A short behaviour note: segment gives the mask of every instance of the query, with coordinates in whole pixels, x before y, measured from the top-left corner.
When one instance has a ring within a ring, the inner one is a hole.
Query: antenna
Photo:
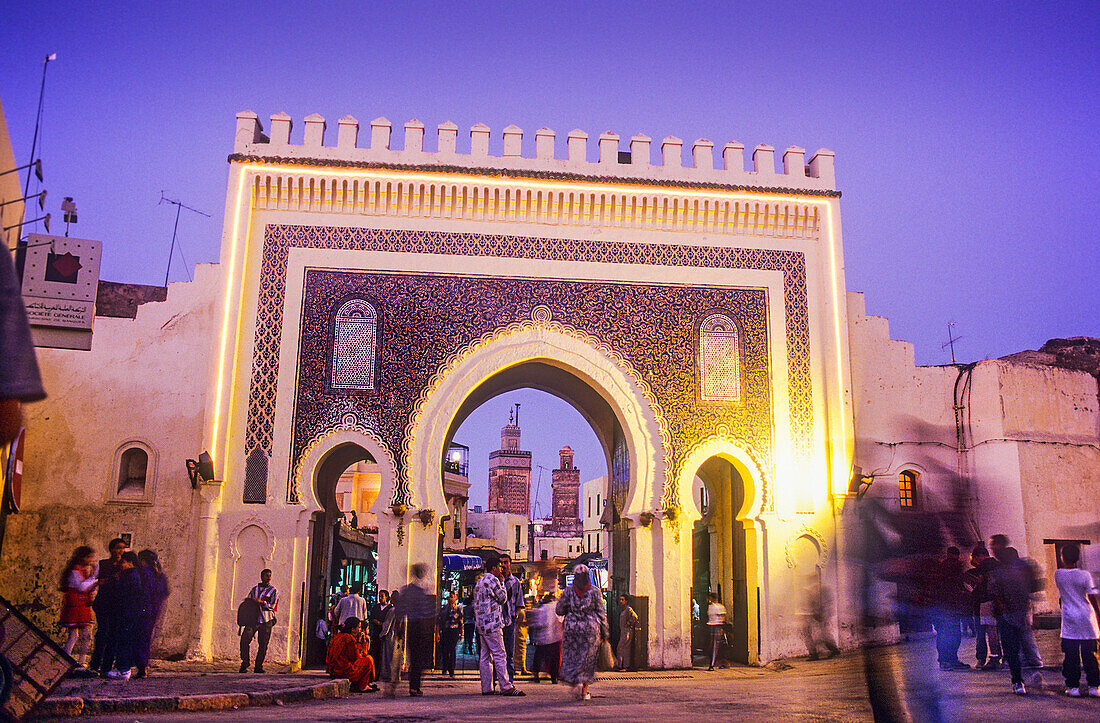
[[[177,200],[166,197],[162,189],[160,200],[157,205],[168,203],[177,207],[169,256],[166,272],[164,287],[167,288],[171,264],[176,242],[179,218],[181,209],[186,209],[210,219],[210,215],[198,209],[188,206]],[[188,270],[188,277],[190,280],[190,274]]]
[[[951,364],[957,364],[956,359],[954,345],[955,342],[963,338],[962,336],[953,336],[953,329],[956,325],[956,322],[948,322],[948,341],[940,345],[942,349],[950,347],[951,357]]]
[[[539,519],[540,501],[539,503],[538,495],[541,483],[541,479],[542,473],[545,468],[541,465],[536,465],[539,469],[539,474],[536,483],[535,493],[533,496],[533,502],[531,514],[532,519]]]
[[[515,406],[515,426],[519,427],[519,413],[520,403],[516,403]]]

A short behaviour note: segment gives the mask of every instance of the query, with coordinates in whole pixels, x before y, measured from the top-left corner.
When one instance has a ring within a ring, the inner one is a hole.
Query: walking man
[[[976,655],[977,665],[984,670],[997,670],[1001,664],[1001,647],[995,618],[993,614],[993,603],[988,589],[991,576],[999,564],[996,559],[990,556],[984,545],[980,544],[973,548],[971,555],[972,569],[968,572],[973,582],[973,603],[978,620],[978,626],[976,634]]]
[[[476,582],[474,594],[475,620],[480,642],[480,675],[482,695],[492,695],[494,674],[500,686],[502,696],[524,696],[523,692],[516,689],[509,674],[503,634],[504,624],[504,613],[509,599],[503,583],[504,575],[501,558],[489,557],[486,561],[486,572]]]
[[[1010,668],[1013,690],[1018,695],[1026,695],[1022,672],[1020,651],[1024,628],[1028,627],[1027,620],[1030,602],[1030,584],[1027,574],[1019,564],[1018,552],[1012,547],[1006,547],[997,551],[997,557],[1001,565],[996,570],[990,582],[989,590],[992,597],[1004,657]]]
[[[259,613],[255,624],[244,627],[240,642],[240,654],[241,660],[240,673],[246,673],[249,666],[250,647],[253,637],[258,637],[258,646],[255,661],[255,673],[260,674],[264,673],[263,665],[267,652],[272,630],[276,622],[275,614],[278,609],[278,594],[276,588],[271,585],[272,571],[268,569],[263,569],[260,576],[260,582],[251,589],[248,598],[258,603]]]
[[[1030,671],[1030,683],[1034,685],[1042,685],[1041,670],[1043,666],[1043,661],[1034,634],[1031,602],[1029,598],[1024,626],[1021,630],[1020,651],[1023,669]],[[1019,557],[1018,552],[1013,564],[1020,568],[1024,577],[1028,580],[1030,593],[1035,593],[1042,589],[1043,583],[1041,575],[1033,562]],[[1010,540],[1007,535],[997,534],[990,537],[990,552],[996,559],[1001,560],[999,552],[1007,548],[1010,544]]]
[[[410,569],[413,580],[401,589],[396,608],[397,616],[406,619],[406,645],[409,658],[409,690],[412,697],[422,696],[421,682],[423,671],[429,663],[434,637],[434,625],[436,618],[436,609],[435,596],[427,592],[427,566],[423,563],[414,563]]]

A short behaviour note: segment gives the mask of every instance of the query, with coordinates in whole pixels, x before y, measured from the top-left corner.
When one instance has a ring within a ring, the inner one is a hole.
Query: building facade
[[[552,470],[552,521],[550,529],[554,532],[569,537],[579,537],[582,527],[578,512],[580,489],[580,470],[573,465],[574,452],[570,447],[566,446],[559,451],[560,463],[558,468]]]

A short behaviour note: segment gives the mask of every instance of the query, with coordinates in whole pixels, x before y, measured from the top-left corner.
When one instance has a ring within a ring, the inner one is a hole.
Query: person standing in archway
[[[635,632],[640,626],[638,614],[630,607],[628,597],[624,594],[619,597],[621,609],[619,623],[619,639],[616,650],[619,670],[627,670],[634,668],[633,649]]]
[[[708,595],[709,602],[707,614],[708,618],[707,624],[711,640],[711,658],[708,670],[713,670],[718,658],[718,653],[723,637],[724,626],[727,619],[726,607],[719,602],[717,593],[711,591]]]
[[[486,559],[486,571],[476,582],[474,594],[475,618],[480,644],[480,678],[482,695],[492,695],[494,674],[501,688],[501,696],[525,696],[514,685],[509,674],[503,636],[505,608],[509,600],[503,582],[504,573],[500,558],[493,556]]]

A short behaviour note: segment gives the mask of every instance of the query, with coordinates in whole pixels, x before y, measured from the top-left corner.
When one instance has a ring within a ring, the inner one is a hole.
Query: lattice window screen
[[[700,396],[703,401],[740,401],[740,368],[739,337],[736,325],[731,318],[723,314],[717,313],[706,317],[700,326],[699,358]]]
[[[246,459],[244,492],[242,502],[248,504],[261,504],[266,503],[268,464],[268,457],[261,449],[255,448],[249,454]]]
[[[375,389],[375,366],[377,335],[377,317],[374,307],[365,301],[354,299],[342,305],[336,314],[331,385],[335,388],[369,390]]]

